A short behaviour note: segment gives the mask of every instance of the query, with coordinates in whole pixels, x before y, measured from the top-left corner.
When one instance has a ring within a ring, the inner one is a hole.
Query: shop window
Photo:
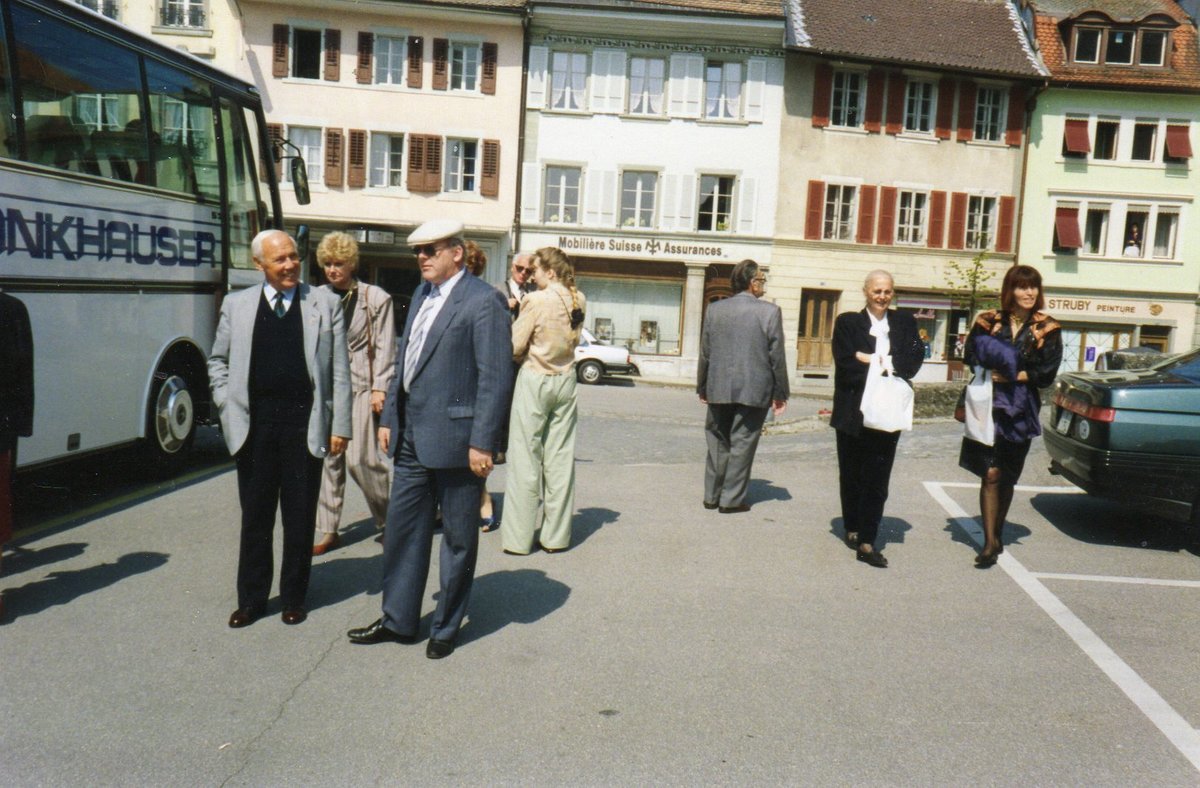
[[[929,133],[932,128],[934,107],[935,87],[932,82],[916,80],[909,80],[906,87],[904,131],[919,133]]]
[[[392,134],[372,133],[370,139],[369,185],[373,187],[399,187],[403,185],[404,160],[403,162],[404,134]]]
[[[577,278],[578,287],[587,295],[587,318],[596,336],[607,334],[611,343],[637,353],[668,355],[678,355],[681,350],[683,283],[679,281],[660,281],[644,279],[620,279],[579,274]]]
[[[1143,257],[1144,245],[1144,233],[1149,215],[1148,209],[1135,208],[1127,211],[1124,231],[1123,256],[1138,258]]]
[[[1158,127],[1158,122],[1137,122],[1134,126],[1133,140],[1131,154],[1131,159],[1135,161],[1153,161]]]
[[[996,203],[997,198],[973,195],[968,200],[966,223],[965,248],[972,250],[984,250],[990,248],[993,241]]]
[[[630,62],[629,91],[629,113],[636,115],[648,115],[657,116],[663,114],[663,92],[665,80],[665,59],[659,58],[631,57]]]
[[[477,157],[477,141],[451,138],[446,140],[445,153],[446,159],[444,171],[444,179],[443,192],[475,192]]]
[[[1106,206],[1089,206],[1086,214],[1085,227],[1082,251],[1087,254],[1100,255],[1105,254],[1107,250],[1108,229],[1110,216],[1110,209]]]
[[[579,218],[579,208],[581,169],[577,167],[567,167],[549,166],[546,170],[542,221],[546,223],[576,223]]]
[[[731,230],[731,219],[732,201],[735,179],[731,176],[700,175],[700,190],[697,217],[697,230],[704,231],[727,232]]]
[[[852,236],[857,193],[857,187],[850,185],[828,184],[825,192],[824,215],[822,238],[826,240],[850,240]]]
[[[1097,120],[1096,124],[1092,156],[1095,160],[1115,160],[1116,158],[1119,124],[1117,120]]]
[[[322,31],[299,28],[292,28],[292,61],[291,76],[296,78],[313,79],[319,79],[321,75],[321,67],[323,55]]]
[[[1159,210],[1155,220],[1155,228],[1153,240],[1153,257],[1160,259],[1175,259],[1176,238],[1179,222],[1179,214],[1175,212]]]
[[[1160,66],[1164,64],[1164,56],[1166,48],[1167,33],[1163,31],[1141,31],[1141,45],[1138,63],[1143,66]]]
[[[657,173],[649,172],[626,171],[622,173],[622,180],[620,226],[632,228],[648,228],[654,226],[655,196]]]
[[[948,361],[962,361],[964,357],[966,339],[970,329],[973,318],[969,310],[951,310],[949,318],[949,329],[946,335],[945,356]]]
[[[1001,88],[980,86],[977,90],[975,113],[974,139],[993,142],[1001,140],[1004,129],[1005,109],[1007,94],[1007,90]]]
[[[1075,46],[1073,60],[1077,63],[1086,63],[1093,64],[1099,62],[1100,39],[1101,30],[1092,28],[1075,28]]]
[[[927,193],[921,191],[901,190],[898,195],[898,206],[896,242],[900,244],[908,244],[919,245],[925,243],[925,226]]]
[[[743,64],[738,62],[707,61],[705,69],[705,117],[709,119],[737,119],[740,115]]]
[[[857,128],[861,126],[863,121],[863,76],[860,72],[842,71],[835,71],[832,79],[830,125],[838,127]]]
[[[1125,65],[1133,64],[1133,57],[1134,43],[1136,36],[1135,32],[1131,30],[1108,30],[1104,61],[1108,64]]]
[[[584,53],[558,51],[551,54],[551,80],[550,109],[580,111],[584,109],[586,100],[587,57]]]
[[[378,35],[374,37],[374,83],[379,84],[403,85],[405,81],[405,66],[407,58],[406,49],[406,38]]]

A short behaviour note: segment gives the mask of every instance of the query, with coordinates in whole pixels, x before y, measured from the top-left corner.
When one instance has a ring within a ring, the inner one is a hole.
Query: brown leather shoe
[[[299,624],[306,620],[307,616],[307,611],[301,607],[299,608],[292,608],[284,609],[281,615],[281,619],[284,624],[291,625]]]
[[[332,537],[324,540],[314,545],[312,551],[314,557],[323,555],[336,549],[341,546],[340,537],[335,531]]]
[[[230,616],[228,624],[229,628],[241,628],[251,624],[263,615],[264,610],[259,607],[245,607],[236,609]]]

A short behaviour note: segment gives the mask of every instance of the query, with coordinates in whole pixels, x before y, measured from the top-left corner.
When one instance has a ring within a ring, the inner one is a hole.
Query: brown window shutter
[[[427,192],[436,193],[441,191],[441,166],[443,137],[436,135],[426,136],[425,173],[425,184]]]
[[[1020,146],[1022,142],[1023,131],[1025,118],[1025,99],[1026,91],[1024,86],[1014,85],[1010,88],[1007,118],[1007,127],[1005,137],[1005,143],[1009,146]]]
[[[953,120],[954,99],[956,83],[953,78],[946,77],[940,80],[938,89],[935,134],[938,139],[950,139]]]
[[[415,36],[409,36],[407,44],[407,87],[420,89],[422,85],[423,50],[423,38]]]
[[[358,84],[370,84],[373,79],[373,33],[359,31],[357,41],[357,65],[355,73]]]
[[[433,68],[431,85],[434,90],[447,90],[448,84],[449,64],[448,60],[449,56],[448,50],[449,44],[448,40],[435,38],[433,42]]]
[[[833,69],[828,63],[822,62],[815,66],[812,107],[812,127],[828,127],[830,119],[830,109]]]
[[[822,236],[822,228],[824,208],[825,190],[824,182],[817,180],[810,180],[808,186],[808,195],[806,211],[805,238],[809,240],[819,240]]]
[[[274,154],[278,143],[284,138],[284,129],[283,124],[275,123],[266,123],[266,131],[269,143],[267,149],[262,152],[262,160],[260,164],[260,180],[265,181],[270,180],[266,169],[272,162],[274,167],[277,181],[282,175],[282,161],[274,159]]]
[[[887,134],[898,134],[903,130],[904,122],[905,96],[907,81],[904,75],[900,73],[893,73],[889,80],[886,130]]]
[[[947,240],[947,248],[960,250],[964,248],[965,242],[965,233],[968,198],[967,193],[955,192],[951,194],[951,201],[949,227],[949,236]]]
[[[960,84],[957,140],[965,142],[973,139],[975,112],[976,86],[972,81],[964,80]]]
[[[341,129],[327,129],[325,135],[325,174],[324,181],[327,186],[334,187],[341,187],[343,179],[343,134]]]
[[[499,189],[500,145],[499,140],[490,140],[484,139],[483,144],[482,163],[480,185],[480,192],[482,196],[493,197],[498,196]]]
[[[999,202],[997,233],[995,251],[999,253],[1011,253],[1013,249],[1013,237],[1015,213],[1015,196],[1001,196]]]
[[[363,130],[350,129],[349,134],[347,165],[347,186],[357,188],[363,188],[366,184],[367,150],[367,132]]]
[[[864,118],[864,127],[866,131],[878,134],[881,130],[885,82],[886,84],[886,74],[880,69],[870,69],[867,78],[867,89]]]
[[[496,85],[498,50],[497,44],[492,42],[485,42],[482,46],[482,56],[480,89],[483,94],[494,95],[496,90]]]
[[[860,189],[857,234],[855,239],[857,243],[869,244],[873,242],[875,219],[875,200],[877,187],[870,185],[863,185]]]
[[[930,201],[927,246],[931,248],[941,248],[943,244],[943,237],[945,229],[946,203],[946,191],[933,191],[930,195]]]
[[[340,81],[340,30],[328,29],[324,33],[325,40],[324,79],[328,81]]]
[[[278,78],[287,77],[289,72],[289,39],[290,29],[288,25],[276,23],[273,27],[273,58],[272,69],[273,77]]]
[[[407,180],[409,192],[424,192],[425,135],[409,135],[408,145]]]
[[[894,187],[882,187],[879,211],[879,222],[877,238],[877,244],[890,245],[894,243],[895,233],[896,211],[898,195],[898,190]]]

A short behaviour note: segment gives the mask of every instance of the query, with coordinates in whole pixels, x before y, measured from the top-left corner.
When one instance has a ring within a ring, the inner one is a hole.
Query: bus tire
[[[187,366],[179,364],[162,367],[156,371],[148,405],[145,445],[149,459],[164,471],[175,471],[187,455],[194,440],[197,427],[197,412],[193,394],[195,377]]]

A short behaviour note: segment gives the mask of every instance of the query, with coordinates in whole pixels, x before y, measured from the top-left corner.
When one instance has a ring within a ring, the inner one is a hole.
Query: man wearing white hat
[[[468,602],[476,563],[479,527],[479,480],[490,474],[508,416],[512,388],[510,320],[504,295],[466,271],[462,223],[449,220],[430,220],[409,235],[424,283],[416,290],[397,352],[396,374],[389,388],[380,423],[379,444],[394,460],[394,473],[384,538],[383,616],[371,625],[347,632],[352,643],[417,642],[422,599],[429,569],[435,511],[441,507],[443,532],[440,550],[440,590],[426,650],[427,658],[439,659],[452,654]]]

